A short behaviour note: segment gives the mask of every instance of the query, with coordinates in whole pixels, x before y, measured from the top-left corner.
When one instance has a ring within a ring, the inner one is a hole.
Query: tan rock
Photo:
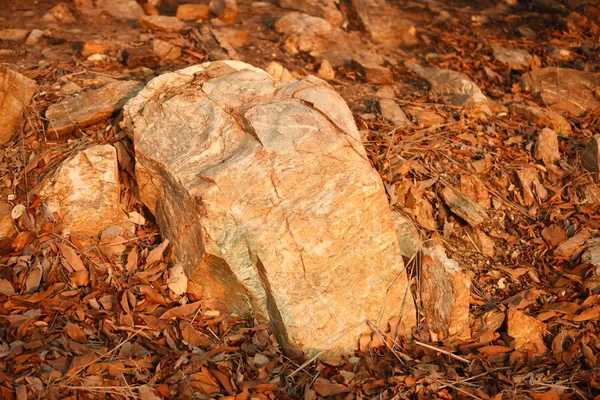
[[[221,21],[227,24],[232,24],[236,23],[238,15],[238,8],[236,0],[211,0],[209,7],[212,13],[216,15]]]
[[[392,211],[392,215],[399,245],[402,256],[410,260],[416,253],[422,249],[423,243],[419,232],[411,219],[396,211]]]
[[[18,125],[21,114],[31,101],[37,89],[36,83],[32,80],[16,72],[0,66],[0,114],[2,117],[2,122],[0,125],[0,145],[4,144],[10,140]]]
[[[495,59],[509,66],[514,69],[523,69],[527,68],[530,64],[532,60],[531,54],[525,50],[521,49],[507,48],[499,46],[492,46],[493,55]]]
[[[265,71],[271,75],[273,79],[285,83],[294,80],[294,78],[288,70],[284,66],[277,62],[271,62],[267,67]]]
[[[146,15],[143,9],[135,0],[96,0],[96,6],[116,19],[125,20],[138,20]]]
[[[465,221],[471,226],[476,226],[485,221],[489,217],[485,209],[472,199],[466,195],[455,189],[450,187],[445,187],[440,193],[441,197],[450,209],[452,213],[454,213]]]
[[[534,155],[535,159],[540,160],[547,166],[549,166],[558,163],[560,156],[558,137],[555,131],[545,127],[538,135],[534,148]]]
[[[63,162],[61,166],[51,178],[43,182],[38,192],[51,212],[57,215],[62,224],[64,234],[75,234],[92,237],[97,237],[107,228],[113,226],[120,226],[133,233],[133,224],[129,222],[127,214],[121,210],[117,157],[115,148],[109,145],[98,145],[77,153]]]
[[[440,340],[452,339],[465,340],[470,339],[471,335],[469,320],[469,309],[471,274],[461,269],[456,261],[448,259],[442,246],[438,245],[423,251],[420,286],[421,302],[421,309],[431,331],[437,335]]]
[[[119,52],[119,46],[113,42],[107,41],[91,41],[84,43],[81,53],[83,57],[87,57],[94,54],[102,54],[112,56],[117,56]]]
[[[14,207],[9,204],[4,202],[0,202],[0,239],[9,238],[13,237],[16,233],[15,227],[11,216],[11,212]]]
[[[364,72],[366,79],[369,83],[376,85],[388,85],[393,83],[393,73],[391,69],[382,66],[369,63],[362,63],[358,62],[361,68]]]
[[[324,19],[333,26],[338,27],[343,23],[344,19],[342,13],[337,9],[337,0],[278,0],[279,7],[291,9]]]
[[[539,126],[551,128],[559,134],[565,136],[571,136],[572,130],[570,123],[565,118],[555,111],[534,106],[514,104],[510,107],[513,113]]]
[[[341,29],[337,28],[327,37],[326,52],[322,55],[335,67],[340,67],[352,62],[364,67],[375,66],[382,66],[385,61],[383,57],[375,52],[370,50],[370,46],[364,44],[359,32],[346,32]]]
[[[587,240],[585,244],[586,248],[585,252],[582,254],[581,261],[584,263],[588,263],[595,266],[594,275],[599,277],[600,273],[600,238],[597,237]]]
[[[329,36],[332,32],[332,27],[328,22],[321,18],[315,17],[305,14],[295,12],[291,12],[277,21],[275,25],[275,30],[279,33],[285,34],[286,38],[283,44],[284,50],[291,54],[297,54],[300,52],[307,52],[314,56],[324,53],[327,49]]]
[[[335,79],[335,71],[332,66],[330,62],[328,60],[324,59],[321,63],[318,71],[317,74],[319,77],[325,80],[331,80]]]
[[[41,19],[41,20],[45,22],[62,23],[72,23],[77,21],[75,17],[70,10],[67,4],[63,2],[60,2],[46,13]]]
[[[141,18],[138,21],[141,27],[151,31],[168,32],[180,32],[185,29],[186,26],[185,23],[180,20],[176,17],[171,16],[155,15],[149,15]]]
[[[44,31],[37,29],[33,29],[29,34],[25,42],[26,45],[31,46],[38,44],[44,35]]]
[[[181,48],[170,43],[166,41],[158,39],[153,39],[153,50],[156,55],[163,59],[167,60],[171,60],[176,59],[180,57],[182,53]]]
[[[517,349],[528,343],[532,343],[540,345],[545,348],[544,340],[545,326],[543,322],[535,318],[526,315],[522,311],[511,308],[507,312],[507,331],[508,335],[515,339],[512,344],[513,348]]]
[[[544,200],[548,195],[540,181],[538,171],[534,166],[527,166],[517,171],[517,177],[522,190],[523,200],[523,205],[530,206],[535,203],[536,199],[535,195],[537,194],[540,199]]]
[[[183,21],[189,21],[203,19],[208,19],[210,15],[210,9],[208,5],[204,4],[183,4],[178,6],[176,14],[177,18]]]
[[[413,107],[409,109],[410,114],[414,117],[416,121],[421,127],[426,128],[438,125],[443,125],[446,121],[446,119],[437,113],[433,111],[425,109]]]
[[[252,313],[256,319],[270,321],[282,345],[291,344],[309,352],[324,349],[331,353],[344,353],[355,349],[357,336],[366,329],[365,317],[383,328],[389,318],[398,313],[408,286],[391,213],[380,177],[369,163],[351,113],[344,101],[327,83],[313,76],[286,83],[277,82],[266,72],[240,62],[229,61],[202,64],[157,77],[126,105],[125,126],[134,139],[137,156],[136,173],[142,201],[155,216],[164,237],[172,241],[171,258],[183,265],[190,278],[189,289],[202,297],[221,298],[242,314]],[[404,315],[406,326],[415,324],[414,306],[410,293]]]
[[[600,110],[600,100],[597,96],[595,89],[600,78],[600,73],[588,72],[565,68],[546,67],[533,70],[523,75],[521,81],[521,85],[524,90],[530,91],[533,96],[544,104],[559,109],[565,110],[574,115],[580,115],[586,112],[592,112]]]
[[[0,30],[0,41],[10,41],[22,43],[25,42],[29,34],[29,31],[25,29],[13,29],[7,28],[9,29],[4,29]]]
[[[58,136],[62,136],[71,132],[78,128],[82,128],[96,123],[109,118],[121,109],[127,100],[132,97],[141,89],[142,85],[136,81],[117,81],[119,82],[110,83],[99,89],[85,92],[77,96],[72,96],[65,99],[60,103],[50,106],[46,112],[46,117],[49,122],[48,127],[50,131]]]
[[[380,111],[382,116],[386,119],[391,122],[398,127],[403,127],[411,125],[411,122],[395,100],[388,98],[383,98],[378,101]]]
[[[600,135],[597,134],[588,142],[581,155],[585,166],[589,171],[594,172],[600,172]]]
[[[415,45],[418,41],[417,36],[417,31],[413,23],[412,23],[402,16],[398,8],[390,5],[384,0],[352,0],[351,2],[358,17],[367,31],[375,42],[391,46],[396,46],[400,45],[409,46]]]
[[[235,29],[231,27],[226,26],[218,29],[219,35],[235,48],[239,48],[244,46],[247,42],[249,38],[249,32],[246,30],[241,30]]]

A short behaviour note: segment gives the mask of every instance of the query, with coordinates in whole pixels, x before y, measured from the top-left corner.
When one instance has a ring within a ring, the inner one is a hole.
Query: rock
[[[14,207],[9,204],[4,202],[0,202],[0,239],[8,238],[12,238],[16,234],[16,230],[13,222],[13,218],[11,216],[11,212]]]
[[[123,61],[127,67],[134,69],[134,68],[143,67],[152,69],[157,67],[160,63],[160,59],[151,49],[145,48],[128,48],[123,51]]]
[[[410,259],[419,251],[422,249],[423,244],[418,230],[410,218],[406,217],[398,211],[392,211],[392,215],[395,229],[401,253],[403,257]]]
[[[225,40],[235,48],[240,48],[244,46],[247,42],[249,38],[249,32],[246,30],[240,30],[225,26],[218,29],[220,35],[220,39]]]
[[[0,41],[9,41],[22,43],[25,42],[29,34],[29,31],[25,29],[2,29],[0,32]]]
[[[97,7],[117,19],[124,20],[138,20],[145,15],[143,8],[134,0],[97,0],[96,3]]]
[[[570,123],[562,116],[558,113],[550,109],[543,109],[539,107],[517,104],[513,104],[510,109],[514,114],[518,115],[526,120],[539,126],[546,127],[552,129],[562,136],[572,136],[572,129]]]
[[[37,89],[36,83],[32,80],[18,73],[1,66],[0,67],[0,114],[2,117],[2,122],[0,125],[0,146],[9,141],[18,125],[21,114],[25,108],[29,105]]]
[[[478,177],[471,175],[461,174],[460,178],[461,190],[464,194],[473,199],[481,206],[485,209],[489,209],[491,207],[491,203],[490,196],[485,184]]]
[[[359,323],[368,318],[383,327],[388,319],[399,312],[407,286],[392,216],[380,177],[369,163],[351,113],[344,101],[327,83],[313,76],[286,83],[277,82],[266,72],[241,62],[228,61],[201,64],[155,78],[125,108],[125,125],[135,144],[137,181],[142,201],[154,215],[163,236],[171,241],[173,262],[183,264],[190,279],[188,290],[200,297],[220,298],[239,313],[270,321],[281,345],[292,345],[309,352],[323,350],[333,353],[345,353],[355,349],[357,336],[367,328]],[[407,328],[415,324],[414,306],[410,294],[403,316]],[[331,339],[341,332],[347,333],[333,344]]]
[[[296,12],[292,12],[279,19],[275,24],[275,30],[279,33],[284,34],[286,38],[283,44],[283,48],[290,54],[297,54],[300,52],[307,52],[314,56],[324,53],[327,49],[328,41],[328,37],[332,32],[332,26],[324,19]]]
[[[81,52],[82,56],[87,57],[94,54],[102,54],[112,56],[114,57],[118,55],[120,49],[118,45],[113,42],[109,41],[90,41],[83,44]]]
[[[557,164],[560,158],[558,139],[556,132],[548,128],[544,128],[538,135],[534,148],[534,155],[535,159],[540,160],[547,166]]]
[[[565,231],[563,227],[558,224],[554,224],[550,226],[545,228],[541,232],[542,237],[547,244],[551,248],[555,248],[559,244],[567,240],[567,236]]]
[[[532,343],[541,346],[542,349],[545,349],[544,338],[545,326],[543,322],[535,318],[528,316],[521,311],[510,307],[507,312],[507,333],[515,340],[511,343],[513,348],[518,349],[528,343]]]
[[[397,8],[388,4],[385,0],[352,0],[351,2],[356,13],[359,19],[373,40],[378,43],[391,46],[410,46],[418,44],[417,31],[414,25],[403,17]]]
[[[586,249],[582,255],[581,259],[582,263],[588,263],[596,267],[594,272],[594,276],[600,276],[600,238],[595,238],[587,240],[585,244]]]
[[[476,202],[466,195],[455,189],[450,187],[445,187],[440,193],[441,197],[449,208],[451,212],[457,215],[471,226],[476,226],[485,221],[488,217],[486,210]]]
[[[178,6],[176,14],[177,18],[183,21],[202,20],[208,19],[210,16],[210,8],[205,4],[183,4]]]
[[[60,2],[46,13],[41,19],[42,21],[52,23],[73,23],[77,21],[75,17],[70,10],[67,4],[63,2]]]
[[[267,68],[266,67],[266,72],[274,79],[283,83],[288,82],[294,80],[294,78],[289,71],[289,70],[284,67],[280,63],[276,62],[271,62]]]
[[[384,118],[391,122],[398,127],[403,127],[411,125],[410,121],[406,115],[394,100],[389,98],[380,99],[378,103],[381,114]]]
[[[334,27],[338,27],[343,23],[344,19],[342,13],[338,10],[337,5],[338,1],[334,0],[278,0],[278,5],[283,8],[292,9],[297,11],[324,19]]]
[[[438,340],[454,339],[461,340],[468,340],[471,336],[469,321],[469,309],[471,274],[460,268],[456,261],[448,259],[442,246],[438,245],[423,251],[420,286],[421,308],[423,314],[431,331],[438,336]]]
[[[413,107],[409,109],[409,113],[415,118],[420,127],[426,128],[438,125],[442,125],[446,122],[445,118],[435,112],[428,110],[420,108]]]
[[[335,71],[332,66],[330,62],[326,59],[324,59],[321,63],[321,64],[317,73],[317,75],[321,78],[325,80],[331,80],[335,79]]]
[[[600,134],[597,134],[588,142],[581,155],[585,166],[589,171],[594,172],[600,172]]]
[[[524,90],[530,91],[533,96],[544,104],[559,109],[565,110],[574,115],[578,116],[588,112],[593,112],[600,109],[600,100],[597,96],[595,89],[600,78],[600,73],[587,72],[565,68],[546,67],[533,70],[523,75],[521,81],[521,85]]]
[[[37,29],[33,29],[29,34],[25,42],[25,44],[30,46],[38,44],[42,37],[43,37],[44,33],[42,30]]]
[[[186,26],[185,23],[180,20],[176,17],[169,16],[155,15],[149,15],[141,18],[138,21],[141,27],[151,31],[166,32],[180,32],[185,29]]]
[[[493,55],[495,59],[505,64],[514,69],[526,69],[530,64],[532,60],[532,56],[525,50],[519,49],[507,48],[499,46],[492,46]]]
[[[368,50],[368,47],[363,44],[359,32],[346,32],[341,29],[334,29],[332,33],[327,39],[327,51],[322,55],[335,67],[341,67],[353,62],[359,65],[370,66],[382,66],[385,60],[382,56],[372,51]]]
[[[487,114],[491,114],[488,104],[488,100],[479,87],[469,78],[465,74],[448,69],[432,68],[426,67],[413,63],[405,63],[406,67],[416,73],[422,78],[428,81],[431,86],[431,90],[436,94],[442,96],[451,96],[450,101],[456,106],[472,104],[478,107]]]
[[[110,83],[99,89],[85,92],[77,96],[68,97],[59,103],[49,107],[45,115],[49,123],[47,128],[58,136],[63,136],[73,131],[77,128],[83,128],[109,118],[117,112],[121,110],[126,101],[132,97],[140,90],[142,85],[136,81],[117,81],[119,82]]]
[[[527,166],[519,170],[518,170],[516,174],[522,190],[523,200],[523,204],[526,206],[532,206],[535,202],[535,197],[534,192],[543,200],[547,197],[547,193],[540,182],[538,172],[536,168],[532,166]]]
[[[97,237],[107,228],[113,226],[120,226],[133,233],[133,224],[129,222],[127,214],[121,210],[117,156],[115,148],[110,145],[97,145],[82,151],[78,152],[63,162],[52,178],[43,182],[38,193],[51,212],[57,214],[62,226],[64,235],[75,234],[93,237]]]
[[[238,12],[238,8],[236,0],[211,0],[209,6],[212,13],[216,15],[221,21],[227,24],[234,24],[237,20]]]
[[[385,67],[370,63],[365,63],[357,62],[364,73],[367,81],[372,84],[379,85],[388,85],[394,82],[392,69]]]
[[[591,237],[591,233],[586,229],[581,229],[580,231],[570,238],[561,244],[555,249],[553,254],[557,257],[564,258],[568,258],[572,256],[576,251],[580,250],[586,241]]]
[[[165,60],[169,60],[176,59],[180,57],[182,52],[180,47],[172,45],[172,44],[166,41],[158,39],[153,39],[153,50],[156,55]]]

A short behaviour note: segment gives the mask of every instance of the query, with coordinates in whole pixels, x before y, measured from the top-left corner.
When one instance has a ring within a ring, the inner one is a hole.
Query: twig
[[[430,345],[427,344],[416,340],[414,340],[414,343],[422,347],[428,348],[428,349],[436,351],[451,357],[467,364],[471,364],[471,361],[464,358],[456,355],[446,350]]]

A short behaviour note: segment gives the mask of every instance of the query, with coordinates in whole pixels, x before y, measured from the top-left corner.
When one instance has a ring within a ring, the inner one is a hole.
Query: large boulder
[[[141,199],[154,215],[163,235],[171,241],[173,261],[183,265],[190,280],[188,290],[202,297],[222,298],[239,313],[270,321],[282,345],[293,345],[306,351],[349,352],[356,348],[357,337],[367,329],[366,319],[383,328],[389,318],[400,313],[407,288],[407,281],[390,210],[381,180],[368,161],[351,113],[342,98],[325,82],[313,76],[285,83],[276,81],[264,71],[240,62],[227,61],[202,64],[156,77],[125,106],[125,123],[136,147],[136,173]],[[414,304],[410,292],[403,314],[406,327],[415,324]]]

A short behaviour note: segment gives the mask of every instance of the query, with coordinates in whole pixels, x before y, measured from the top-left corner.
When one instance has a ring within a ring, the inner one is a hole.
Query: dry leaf
[[[213,344],[211,340],[207,337],[196,330],[189,322],[185,321],[181,321],[179,326],[182,334],[182,339],[187,342],[190,346],[195,347],[208,347]]]
[[[347,393],[351,392],[351,389],[345,386],[340,384],[326,383],[315,383],[314,389],[318,395],[323,397],[332,396],[340,394]]]
[[[188,279],[181,264],[177,264],[169,269],[169,275],[168,286],[175,294],[179,295],[183,295],[187,290],[188,283]]]
[[[156,262],[160,261],[162,257],[165,250],[169,244],[169,240],[165,239],[162,243],[151,251],[148,255],[146,259],[146,267],[150,266],[151,265]]]
[[[59,249],[62,255],[67,261],[68,263],[74,271],[83,271],[87,269],[76,252],[72,247],[66,245],[61,243],[57,243],[56,245]]]
[[[15,294],[15,291],[13,285],[8,280],[4,279],[0,279],[0,294],[7,296],[11,296]]]

